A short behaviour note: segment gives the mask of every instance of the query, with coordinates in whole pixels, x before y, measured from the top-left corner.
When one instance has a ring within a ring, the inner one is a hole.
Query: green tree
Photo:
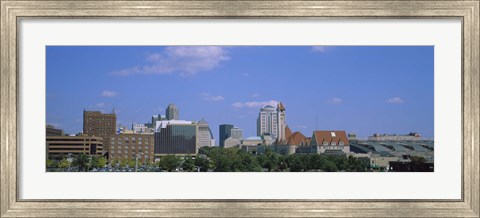
[[[75,166],[79,167],[79,170],[84,172],[88,171],[88,167],[90,160],[88,155],[83,153],[82,153],[78,155],[77,156],[73,162]]]
[[[111,160],[111,165],[113,166],[117,165],[115,164],[118,163],[118,159],[115,159]]]
[[[96,167],[101,168],[105,167],[105,166],[107,163],[107,159],[103,157],[99,157],[97,162]]]
[[[203,172],[207,172],[209,170],[210,166],[210,160],[209,162],[208,158],[200,156],[197,156],[195,160],[195,164],[199,169],[199,171]]]
[[[122,158],[119,163],[119,166],[122,168],[126,167],[128,163],[128,160],[126,158]]]
[[[163,157],[162,157],[159,162],[159,167],[170,172],[171,172],[177,169],[178,166],[179,168],[180,163],[180,159],[174,155],[167,155]]]
[[[46,162],[46,166],[49,168],[54,168],[58,166],[57,162],[51,159],[47,159]]]
[[[134,168],[136,163],[135,160],[131,159],[130,158],[127,162],[128,167],[130,168]]]
[[[89,166],[89,168],[97,167],[98,162],[98,158],[96,156],[92,156],[90,159]]]
[[[323,165],[323,170],[327,172],[337,172],[338,170],[337,166],[334,164],[336,163],[330,160],[327,160],[325,163],[324,167]]]
[[[70,166],[70,162],[68,161],[69,160],[63,159],[59,162],[58,167],[64,169],[69,167]]]
[[[282,156],[279,157],[279,159],[278,170],[283,172],[284,171],[287,169],[286,157],[282,155]]]
[[[193,160],[190,156],[185,156],[184,159],[184,161],[182,165],[183,170],[189,172],[193,171],[193,170],[195,166],[195,164]]]
[[[287,165],[289,168],[291,172],[300,172],[304,171],[304,165],[302,160],[300,156],[302,155],[294,154],[290,154],[286,159]]]
[[[278,164],[280,163],[279,159],[280,155],[277,153],[269,149],[267,149],[264,155],[265,157],[266,155],[266,160],[263,165],[262,167],[269,169],[267,170],[269,171],[273,171],[277,169],[278,168]]]

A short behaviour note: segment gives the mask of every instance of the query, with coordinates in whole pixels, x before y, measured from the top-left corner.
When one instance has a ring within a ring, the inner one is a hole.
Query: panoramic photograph
[[[313,173],[332,172],[434,172],[434,46],[46,46],[46,136],[45,159],[46,172],[142,172],[161,173],[184,172],[309,172]]]

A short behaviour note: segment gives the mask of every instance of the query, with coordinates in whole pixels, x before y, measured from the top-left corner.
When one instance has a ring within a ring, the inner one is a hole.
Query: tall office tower
[[[154,151],[155,157],[159,157],[166,154],[178,154],[183,155],[194,154],[198,153],[197,134],[197,125],[193,122],[189,121],[177,120],[170,120],[166,121],[157,121],[154,136]]]
[[[166,110],[166,119],[169,120],[178,120],[179,118],[179,111],[175,104],[169,104]]]
[[[103,147],[104,151],[109,152],[110,141],[111,137],[116,134],[116,115],[113,110],[111,114],[103,114],[99,111],[84,111],[83,116],[83,133],[92,136],[97,136],[103,138]]]
[[[223,124],[219,126],[219,143],[220,147],[224,147],[224,144],[225,140],[231,136],[231,130],[234,126],[230,124]]]
[[[214,146],[214,142],[213,135],[210,128],[209,127],[208,123],[203,119],[197,123],[198,129],[198,146],[200,147],[207,146]]]
[[[269,134],[273,139],[278,141],[285,140],[286,117],[284,104],[283,106],[282,102],[277,104],[277,109],[269,105],[267,105],[260,109],[259,115],[257,119],[257,136],[261,136],[265,134]]]
[[[231,129],[231,137],[235,139],[242,139],[243,137],[243,130],[241,128],[235,127]]]

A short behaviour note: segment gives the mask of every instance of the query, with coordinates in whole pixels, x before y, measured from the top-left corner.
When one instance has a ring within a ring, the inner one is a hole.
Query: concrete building
[[[389,134],[379,134],[377,133],[372,136],[369,136],[368,139],[370,141],[416,141],[423,140],[420,134],[413,132],[410,133],[405,135]]]
[[[198,129],[197,124],[191,121],[177,120],[168,120],[166,121],[157,121],[154,136],[154,153],[155,157],[169,154],[184,155],[188,155],[197,154],[199,149],[198,142]]]
[[[146,133],[152,133],[154,132],[154,128],[153,127],[149,127],[148,124],[136,123],[131,125],[133,126],[132,127],[133,133],[137,134]]]
[[[209,127],[208,123],[203,119],[197,123],[198,127],[198,145],[199,147],[208,146],[215,146],[215,141],[213,137],[213,135],[210,128]]]
[[[144,133],[140,134],[134,133],[130,133],[128,134],[120,134],[112,136],[110,141],[111,141],[109,156],[109,160],[120,160],[124,159],[133,160],[137,157],[139,162],[143,163],[154,162],[154,138],[153,133]]]
[[[249,137],[242,140],[241,141],[241,145],[244,146],[248,145],[251,146],[256,146],[260,144],[260,145],[263,144],[263,140],[262,137],[255,136],[253,137]]]
[[[82,153],[87,155],[100,156],[103,154],[103,138],[99,137],[91,136],[84,134],[80,134],[75,136],[46,136],[47,158],[52,159],[59,159],[66,158],[70,154],[74,156]]]
[[[227,138],[224,142],[224,146],[222,147],[227,148],[238,146],[241,146],[241,141],[242,140],[238,139],[232,137]]]
[[[166,109],[166,119],[169,120],[179,120],[179,111],[175,104],[169,104],[167,108]]]
[[[257,136],[261,136],[265,134],[269,134],[274,140],[281,141],[286,141],[286,135],[285,131],[286,125],[286,117],[285,108],[283,104],[279,102],[276,109],[269,105],[267,105],[260,109],[259,115],[257,119]]]
[[[235,127],[234,126],[230,124],[223,124],[219,126],[219,143],[220,147],[224,147],[224,143],[227,138],[231,137],[231,129]]]
[[[116,115],[113,111],[111,114],[104,114],[99,111],[85,111],[84,109],[83,116],[83,133],[92,136],[97,136],[103,138],[103,147],[107,152],[109,151],[110,139],[112,136],[116,134]]]
[[[242,139],[243,137],[243,131],[242,129],[237,127],[234,127],[230,130],[231,134],[230,134],[232,138],[238,139]]]
[[[62,136],[64,135],[63,130],[59,129],[57,129],[52,125],[47,124],[46,127],[46,136]]]

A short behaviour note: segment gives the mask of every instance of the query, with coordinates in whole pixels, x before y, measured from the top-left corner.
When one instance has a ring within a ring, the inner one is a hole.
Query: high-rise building
[[[231,137],[231,130],[234,126],[230,124],[223,124],[219,126],[219,143],[220,147],[224,147],[224,143],[227,138]]]
[[[113,111],[111,114],[104,114],[99,111],[84,111],[83,116],[83,133],[92,136],[97,136],[103,138],[103,144],[104,150],[109,151],[110,139],[116,132],[116,115]]]
[[[179,111],[175,104],[169,104],[167,108],[166,109],[166,119],[169,120],[179,120]]]
[[[286,121],[285,106],[280,102],[278,102],[276,110],[273,106],[267,105],[260,109],[259,115],[257,119],[257,136],[261,136],[265,134],[269,134],[272,138],[278,141],[286,141],[285,135]]]
[[[231,132],[231,137],[235,139],[243,139],[243,130],[241,128],[235,127],[230,130]]]
[[[178,154],[183,155],[194,154],[198,153],[197,132],[198,132],[196,123],[190,121],[176,120],[170,120],[166,121],[157,121],[154,136],[154,145],[155,143],[154,152],[155,156],[160,156],[168,154]]]
[[[109,160],[123,160],[121,159],[133,160],[138,157],[138,162],[145,163],[154,162],[154,138],[153,133],[144,133],[140,134],[119,134],[115,135],[111,138],[111,142],[109,156]]]
[[[199,147],[208,146],[214,146],[215,144],[214,138],[210,128],[209,127],[208,123],[203,119],[197,123],[198,127],[198,145]]]

